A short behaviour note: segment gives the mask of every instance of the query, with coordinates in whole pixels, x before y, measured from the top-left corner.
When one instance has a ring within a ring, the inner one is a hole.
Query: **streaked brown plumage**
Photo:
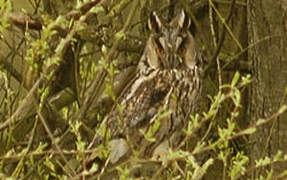
[[[158,158],[158,147],[162,148],[164,143],[164,149],[172,148],[176,145],[184,133],[183,128],[189,119],[190,112],[195,105],[197,97],[199,96],[201,83],[200,82],[201,57],[196,49],[194,39],[188,30],[190,21],[185,12],[181,11],[166,27],[160,20],[156,13],[152,13],[149,22],[149,27],[152,32],[148,41],[144,52],[138,66],[136,76],[118,99],[117,104],[104,120],[99,128],[108,130],[103,133],[97,133],[95,140],[92,144],[97,144],[98,139],[108,139],[102,137],[108,137],[109,141],[113,141],[110,162],[115,163],[127,152],[130,147],[140,152],[140,156]],[[122,147],[123,142],[129,148],[124,148],[126,152],[120,153],[118,151],[117,144]],[[152,132],[153,141],[147,140],[143,134],[147,134],[147,132]],[[122,141],[115,141],[120,138]],[[150,131],[152,127],[154,132]],[[158,125],[156,129],[155,124]]]

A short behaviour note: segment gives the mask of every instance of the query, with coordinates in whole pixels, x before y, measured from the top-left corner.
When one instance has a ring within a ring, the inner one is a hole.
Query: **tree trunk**
[[[261,1],[255,0],[249,0],[247,5],[248,7],[248,40],[250,49],[248,51],[248,57],[252,64],[252,74],[253,80],[250,91],[250,96],[248,112],[251,124],[254,124],[260,118],[268,118],[272,115],[277,112],[279,107],[287,101],[284,94],[287,82],[287,45],[286,32],[284,32],[284,24],[286,21],[286,14],[280,1],[268,0]],[[281,117],[259,128],[250,140],[251,145],[248,149],[251,157],[251,166],[255,167],[255,160],[267,156],[271,157],[275,155],[279,149],[286,150],[287,139],[283,138],[287,135],[287,120],[286,116],[279,116]],[[254,172],[251,176],[256,177],[266,171],[261,169]],[[274,166],[266,168],[274,168],[280,171],[279,167]],[[282,165],[280,168],[284,168]]]

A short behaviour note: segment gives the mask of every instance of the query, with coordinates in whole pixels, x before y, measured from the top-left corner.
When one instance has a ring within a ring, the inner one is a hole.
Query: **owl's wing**
[[[161,107],[165,102],[166,97],[170,90],[171,86],[170,84],[163,80],[161,76],[158,76],[158,71],[155,70],[147,76],[142,77],[138,77],[132,84],[124,93],[120,99],[119,99],[117,107],[108,115],[106,122],[111,131],[112,138],[118,136],[125,135],[136,129],[140,128],[149,124],[151,119],[152,119],[157,115],[159,107]]]

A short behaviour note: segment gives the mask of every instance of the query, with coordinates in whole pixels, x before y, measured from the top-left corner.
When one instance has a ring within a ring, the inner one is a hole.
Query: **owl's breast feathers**
[[[143,137],[139,131],[142,129],[148,130],[148,127],[152,125],[155,121],[160,118],[160,126],[156,135],[156,139],[159,140],[172,134],[176,130],[178,130],[183,127],[192,107],[191,106],[195,101],[199,84],[196,73],[197,73],[196,69],[180,70],[175,69],[171,70],[160,70],[156,69],[151,71],[147,76],[138,76],[131,86],[118,101],[118,106],[108,116],[105,122],[111,133],[111,139],[119,137],[130,136],[140,142]],[[165,113],[168,115],[160,116]]]

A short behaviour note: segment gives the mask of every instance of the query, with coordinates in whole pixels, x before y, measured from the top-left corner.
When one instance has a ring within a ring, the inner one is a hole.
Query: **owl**
[[[117,100],[112,110],[103,121],[98,129],[91,146],[101,143],[106,144],[110,147],[110,154],[109,159],[110,163],[116,163],[132,151],[137,153],[139,156],[160,159],[162,155],[166,153],[169,148],[174,148],[180,141],[184,135],[183,129],[189,120],[192,109],[196,106],[196,102],[200,93],[201,86],[200,73],[202,61],[200,54],[196,48],[195,41],[189,30],[190,20],[183,9],[170,23],[163,23],[154,11],[148,20],[148,26],[151,32],[150,36],[147,41],[145,49],[138,65],[136,75]]]

